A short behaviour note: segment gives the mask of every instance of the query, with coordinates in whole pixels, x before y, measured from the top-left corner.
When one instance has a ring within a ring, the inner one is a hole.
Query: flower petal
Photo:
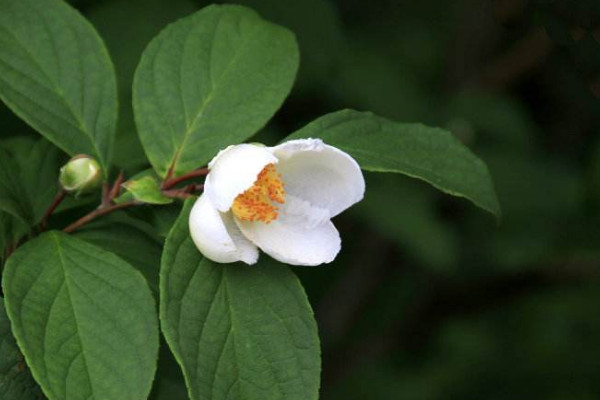
[[[277,158],[271,153],[267,147],[262,147],[258,145],[248,144],[239,144],[241,145],[230,146],[217,154],[217,155],[209,164],[210,171],[205,181],[204,191],[210,198],[212,202],[218,210],[224,212],[229,210],[235,198],[253,185],[262,169],[268,164],[273,163],[277,163]]]
[[[195,203],[190,213],[189,220],[189,227],[192,240],[203,255],[213,261],[221,263],[229,263],[238,261],[242,261],[248,264],[256,264],[258,257],[258,251],[255,245],[244,237],[235,223],[231,213],[221,213],[216,209],[207,195],[203,194]]]
[[[273,258],[284,263],[295,265],[313,266],[333,261],[341,248],[341,241],[338,231],[330,220],[328,210],[313,207],[307,202],[289,195],[278,219],[267,224],[259,221],[255,222],[242,221],[235,219],[243,234],[256,245]]]
[[[332,218],[359,201],[364,197],[365,183],[360,167],[356,161],[346,153],[317,139],[292,140],[271,148],[274,154],[279,160],[277,169],[282,175],[286,193],[302,198],[315,206],[329,210]]]

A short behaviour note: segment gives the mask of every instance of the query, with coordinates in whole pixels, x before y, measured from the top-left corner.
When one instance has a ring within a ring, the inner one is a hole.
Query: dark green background
[[[343,250],[335,264],[316,268],[294,268],[304,283],[319,323],[323,352],[323,400],[462,399],[600,399],[600,57],[600,2],[591,0],[458,0],[370,0],[243,0],[268,19],[291,28],[297,34],[302,54],[299,78],[290,98],[270,125],[255,138],[271,145],[316,117],[343,108],[369,110],[398,121],[421,122],[449,129],[489,165],[505,216],[498,227],[492,217],[461,200],[442,195],[425,184],[402,176],[367,174],[366,200],[335,220],[343,235]],[[206,4],[190,0],[72,0],[72,4],[93,22],[107,43],[118,71],[121,106],[116,164],[132,174],[145,166],[131,114],[131,77],[144,46],[164,25]],[[0,137],[32,133],[4,107],[0,106]],[[176,383],[179,374],[174,365],[161,361],[161,370],[169,377],[159,388],[173,399],[186,398]],[[165,211],[153,219],[163,231],[177,211]],[[61,212],[51,223],[61,227],[77,210]]]

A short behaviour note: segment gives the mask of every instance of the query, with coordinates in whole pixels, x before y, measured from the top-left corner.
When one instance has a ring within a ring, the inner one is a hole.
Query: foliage
[[[600,49],[595,1],[494,1],[477,7],[470,1],[377,2],[244,0],[232,5],[186,0],[0,0],[0,129],[0,263],[3,275],[0,308],[0,399],[261,399],[519,398],[596,398],[600,393],[597,382],[598,324],[591,305],[598,301],[597,281],[600,154],[600,106],[594,97]],[[292,138],[318,137],[353,156],[365,172],[367,187],[365,200],[335,220],[342,234],[342,251],[332,264],[315,268],[291,268],[262,255],[257,266],[215,264],[201,256],[188,234],[187,215],[202,186],[206,165],[221,148],[246,141],[272,145]],[[58,183],[59,168],[81,152],[98,159],[103,171],[103,189],[79,197],[65,196]],[[516,62],[511,53],[530,44],[530,51],[515,52],[530,63]]]

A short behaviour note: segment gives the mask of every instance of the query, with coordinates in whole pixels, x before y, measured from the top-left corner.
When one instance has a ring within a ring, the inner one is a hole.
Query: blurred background
[[[301,48],[301,66],[295,89],[277,116],[254,140],[272,144],[322,114],[345,108],[371,111],[394,120],[429,124],[450,130],[489,165],[504,214],[501,223],[464,200],[443,195],[422,182],[393,174],[367,174],[366,200],[336,219],[343,238],[343,250],[335,264],[315,269],[295,268],[306,288],[318,320],[323,352],[322,400],[469,399],[600,399],[600,74],[600,2],[596,0],[370,0],[240,0],[266,18],[294,30]],[[121,106],[116,164],[132,174],[146,167],[131,113],[131,85],[133,73],[145,44],[167,24],[209,3],[189,0],[71,0],[72,4],[93,22],[108,45],[118,72]],[[132,235],[110,236],[110,226],[101,222],[80,235],[125,255],[135,245],[154,248],[129,257],[134,265],[147,264],[156,271],[162,238]],[[166,351],[160,365],[162,375],[154,392],[155,399],[185,399],[179,373]],[[30,130],[0,105],[0,136],[27,135]],[[165,208],[146,219],[166,232],[177,210]],[[74,212],[66,209],[54,223]]]

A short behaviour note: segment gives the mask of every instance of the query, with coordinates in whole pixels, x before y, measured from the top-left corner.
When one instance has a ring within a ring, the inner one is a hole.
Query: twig
[[[121,171],[117,177],[110,191],[109,192],[108,197],[111,203],[120,193],[122,184],[124,179],[124,175],[122,171]]]
[[[139,205],[143,203],[135,201],[131,201],[124,203],[116,204],[104,207],[102,206],[91,212],[63,229],[63,232],[70,233],[78,229],[99,217],[110,213],[116,211],[124,209],[129,207]]]
[[[180,189],[163,190],[162,193],[164,196],[172,198],[179,198],[186,199],[192,197],[193,193],[201,191],[205,188],[203,184],[190,184]]]
[[[175,198],[186,199],[193,197],[194,196],[190,193],[180,190],[165,190],[162,192],[164,196],[171,198]]]
[[[167,176],[161,185],[162,189],[170,189],[178,184],[194,178],[201,177],[207,175],[209,171],[208,168],[200,168],[202,169],[197,169],[175,178],[170,178],[168,173]]]
[[[40,223],[40,227],[42,231],[46,229],[49,218],[64,199],[66,195],[66,191],[61,188],[58,192],[54,198],[52,202],[46,211]]]
[[[175,160],[173,160],[173,161],[169,168],[161,186],[161,188],[164,188],[165,183],[169,182],[174,174]]]

